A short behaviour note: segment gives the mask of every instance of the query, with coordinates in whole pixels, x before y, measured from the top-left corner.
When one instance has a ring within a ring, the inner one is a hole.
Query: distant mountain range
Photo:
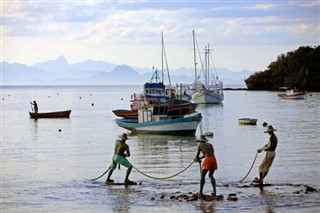
[[[150,80],[153,72],[152,68],[149,69],[145,68],[131,67],[127,65],[119,65],[110,63],[103,61],[98,61],[88,60],[81,63],[69,64],[63,55],[54,60],[51,60],[30,66],[24,65],[25,64],[1,62],[2,72],[2,85],[142,85]],[[228,69],[220,68],[216,69],[220,80],[226,85],[237,85],[245,87],[244,80],[254,73],[252,71],[244,70],[237,72]],[[174,70],[170,70],[170,76],[171,84],[184,83],[192,83],[194,79],[193,72],[191,69],[184,68]],[[169,83],[167,76],[164,80],[165,84]]]

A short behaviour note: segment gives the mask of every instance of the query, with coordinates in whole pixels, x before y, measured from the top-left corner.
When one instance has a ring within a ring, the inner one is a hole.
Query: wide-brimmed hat
[[[209,140],[207,139],[206,139],[205,135],[201,135],[200,138],[196,139],[196,142],[205,142]]]
[[[276,131],[278,130],[274,129],[272,125],[269,125],[267,128],[267,129],[264,133]]]
[[[123,133],[119,138],[123,140],[127,140],[128,138],[126,133]]]

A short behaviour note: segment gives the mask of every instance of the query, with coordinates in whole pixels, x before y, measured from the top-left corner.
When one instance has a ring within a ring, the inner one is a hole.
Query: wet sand
[[[194,182],[184,183],[183,181],[178,184],[176,180],[170,181],[163,181],[145,180],[140,184],[132,186],[126,186],[106,185],[102,182],[88,183],[101,187],[107,187],[108,195],[114,199],[113,205],[116,207],[115,212],[137,212],[141,211],[154,212],[309,212],[318,212],[320,208],[320,189],[301,184],[296,184],[282,183],[276,184],[266,183],[262,190],[258,187],[254,186],[249,182],[245,182],[217,183],[217,195],[213,197],[210,193],[211,185],[208,178],[204,188],[205,190],[204,196],[200,198],[196,190],[199,186],[199,182]]]

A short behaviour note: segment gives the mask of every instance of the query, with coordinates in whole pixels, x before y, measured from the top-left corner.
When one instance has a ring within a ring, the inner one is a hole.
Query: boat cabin
[[[168,106],[163,106],[159,105],[161,106],[146,107],[140,108],[138,110],[138,122],[141,123],[156,121],[159,121],[163,119],[167,119],[168,117]]]

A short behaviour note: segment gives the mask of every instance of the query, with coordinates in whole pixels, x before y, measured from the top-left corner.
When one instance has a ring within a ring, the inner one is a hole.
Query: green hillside
[[[320,91],[320,46],[315,46],[313,47],[308,46],[304,47],[299,47],[297,50],[278,56],[276,61],[270,63],[270,64],[266,70],[254,73],[250,77],[245,80],[246,85],[249,90],[278,90],[278,88],[283,86],[290,87],[296,87],[297,89],[309,91]]]

